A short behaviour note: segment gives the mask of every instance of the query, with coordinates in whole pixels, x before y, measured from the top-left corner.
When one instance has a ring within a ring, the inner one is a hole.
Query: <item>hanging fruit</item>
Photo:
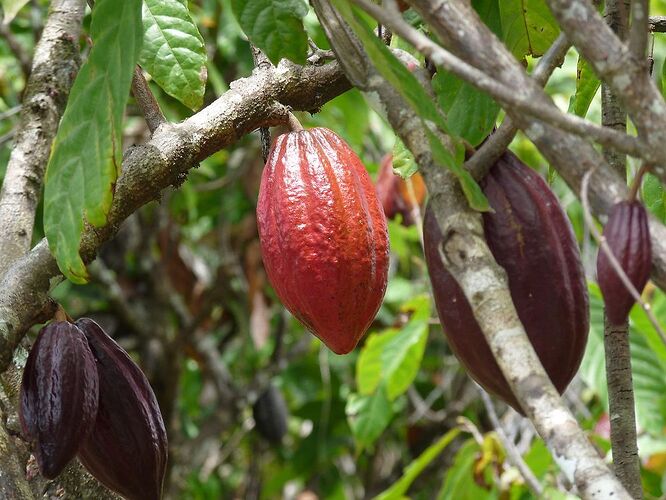
[[[257,216],[263,261],[270,281],[286,308],[335,353],[344,354],[352,351],[373,320],[380,306],[386,289],[388,268],[388,233],[384,214],[366,170],[358,157],[345,142],[332,131],[324,128],[315,128],[308,130],[296,130],[278,137],[272,147],[262,176],[257,208]]]
[[[588,334],[589,316],[586,282],[580,259],[578,246],[569,221],[555,196],[541,177],[510,152],[506,152],[493,166],[481,185],[494,211],[483,213],[484,232],[489,247],[497,262],[507,272],[510,292],[519,317],[533,346],[553,384],[561,394],[575,374],[583,357]],[[522,413],[521,409],[493,356],[464,294],[455,280],[444,267],[439,254],[442,238],[434,213],[428,207],[424,220],[424,239],[425,253],[438,312],[445,333],[453,351],[471,376],[489,392],[499,397]]]

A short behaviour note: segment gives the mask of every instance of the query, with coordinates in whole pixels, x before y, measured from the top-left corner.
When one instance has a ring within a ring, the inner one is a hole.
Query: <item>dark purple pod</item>
[[[163,481],[166,468],[168,447],[166,431],[158,403],[146,377],[125,351],[93,321],[83,317],[75,323],[84,332],[97,363],[99,378],[99,407],[93,431],[79,450],[79,458],[92,475],[112,490],[131,500],[156,500],[161,498]]]
[[[287,426],[288,424],[287,420],[289,415],[286,402],[281,392],[276,386],[271,383],[261,394],[253,406],[253,416],[257,431],[269,442],[275,444],[281,443],[288,430]]]
[[[481,185],[494,211],[483,213],[484,232],[490,251],[507,273],[510,292],[519,317],[534,348],[553,384],[561,394],[576,373],[583,356],[588,335],[589,319],[587,288],[577,243],[570,224],[556,197],[542,178],[510,152],[505,152],[493,166]],[[443,238],[432,210],[428,206],[424,219],[424,243],[425,255],[439,317],[452,350],[470,375],[490,393],[499,397],[521,413],[521,408],[496,362],[461,288],[442,263],[439,253]]]
[[[44,477],[54,479],[76,454],[81,444],[93,429],[98,406],[98,376],[94,359],[84,335],[75,325],[66,321],[51,322],[41,329],[28,357],[22,379],[19,414],[23,432],[30,441],[40,470]]]
[[[613,206],[603,232],[606,242],[633,285],[640,294],[649,278],[651,267],[651,246],[647,214],[645,209],[639,201],[623,201]],[[597,260],[597,278],[604,300],[609,321],[613,324],[621,324],[625,322],[635,301],[612,266],[606,253],[600,249]]]

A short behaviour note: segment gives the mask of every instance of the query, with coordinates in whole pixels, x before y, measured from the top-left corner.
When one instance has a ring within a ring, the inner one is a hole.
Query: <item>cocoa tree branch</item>
[[[304,67],[283,60],[274,71],[264,72],[233,82],[230,90],[210,105],[181,123],[162,125],[148,142],[128,149],[124,155],[122,171],[117,183],[113,202],[108,217],[108,225],[101,228],[85,227],[80,250],[86,263],[92,260],[101,244],[113,236],[123,220],[143,205],[157,198],[161,190],[171,185],[180,185],[189,169],[211,154],[237,141],[242,136],[263,125],[274,125],[284,121],[288,107],[299,110],[315,110],[350,87],[337,63]],[[41,318],[50,306],[49,290],[63,278],[50,252],[46,240],[42,240],[25,256],[17,261],[0,280],[0,373],[7,368],[16,347],[28,328]]]
[[[628,43],[630,51],[639,59],[644,59],[646,55],[649,27],[649,0],[631,0],[631,25]]]
[[[131,85],[132,93],[145,119],[151,134],[163,123],[167,121],[160,108],[144,76],[140,66],[136,64]]]
[[[470,159],[465,162],[464,167],[470,171],[476,179],[480,179],[485,175],[492,164],[497,161],[510,144],[519,128],[513,123],[510,117],[506,117],[498,128],[481,146]],[[543,56],[539,60],[531,76],[540,86],[544,86],[547,82],[554,69],[562,64],[565,56],[571,45],[565,35],[560,34]]]
[[[84,0],[54,0],[41,38],[36,46],[31,73],[26,85],[19,124],[17,128],[15,145],[11,153],[0,195],[0,227],[4,228],[0,235],[0,277],[13,262],[30,249],[35,214],[46,166],[59,121],[65,107],[71,86],[79,68],[79,48],[78,43],[85,6]]]
[[[521,405],[548,444],[556,460],[570,479],[575,481],[580,491],[587,498],[600,497],[631,498],[609,470],[563,403],[544,370],[519,320],[508,289],[506,273],[496,262],[485,241],[480,214],[470,209],[454,176],[448,171],[437,166],[433,160],[423,122],[397,92],[374,70],[360,44],[327,0],[313,0],[316,14],[339,60],[353,83],[363,91],[377,94],[387,111],[389,121],[406,146],[411,150],[420,167],[428,187],[430,202],[442,234],[446,235],[440,250],[445,266],[462,288],[493,354]]]
[[[621,325],[614,325],[610,322],[604,308],[604,344],[606,376],[607,380],[611,433],[611,442],[614,470],[618,478],[634,498],[642,498],[639,458],[637,449],[635,412],[632,380],[631,357],[627,320]],[[626,116],[617,95],[604,81],[601,86],[602,125],[621,131],[626,132]],[[605,3],[604,19],[621,40],[626,38],[628,26],[628,13],[638,1],[620,0],[610,0]],[[603,154],[611,169],[622,178],[626,178],[626,157],[622,154],[604,147]],[[586,174],[581,191],[581,198],[584,208],[586,221],[590,231],[596,234],[596,227],[590,226],[591,216],[588,209],[585,181],[590,177]],[[647,40],[647,29],[644,23],[632,24],[630,41],[635,43],[636,29],[643,29],[642,37]]]
[[[442,3],[423,0],[411,0],[411,3],[424,19],[428,19],[429,25],[440,39],[445,41],[450,50],[473,65],[486,68],[505,84],[524,89],[531,99],[544,102],[544,106],[553,104],[548,101],[543,101],[541,96],[543,92],[525,72],[520,64],[481,20],[471,6],[459,0]],[[509,106],[507,113],[511,118],[527,135],[575,193],[579,193],[584,173],[597,166],[591,179],[589,194],[591,208],[595,216],[603,222],[615,203],[625,198],[627,193],[626,182],[608,168],[600,155],[590,144],[579,137],[530,118]],[[649,216],[649,220],[653,257],[652,279],[661,289],[666,290],[666,227],[653,216]]]
[[[649,32],[660,33],[666,32],[666,16],[653,16],[649,18],[648,25]]]
[[[572,41],[582,55],[592,66],[599,78],[610,86],[620,99],[625,109],[635,124],[641,138],[652,148],[660,148],[664,151],[663,145],[666,141],[666,103],[655,83],[650,77],[645,56],[637,57],[630,49],[606,24],[592,3],[587,0],[547,0],[550,8],[562,29]],[[656,163],[655,173],[666,182],[666,162],[662,157]],[[638,22],[646,22],[642,18]]]
[[[480,70],[440,46],[421,32],[414,29],[400,18],[393,17],[385,10],[367,0],[352,0],[357,4],[410,43],[420,52],[427,56],[436,64],[469,83],[486,92],[505,108],[510,107],[540,121],[579,135],[636,157],[650,157],[652,162],[666,161],[666,153],[661,147],[659,151],[650,149],[637,138],[600,126],[580,117],[561,112],[544,91],[540,92],[538,102],[531,99],[529,93],[519,87],[502,82],[491,76],[492,72]]]

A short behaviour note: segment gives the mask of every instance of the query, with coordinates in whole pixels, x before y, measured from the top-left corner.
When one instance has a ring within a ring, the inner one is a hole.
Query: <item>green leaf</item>
[[[287,58],[298,64],[305,64],[308,47],[307,37],[302,20],[309,10],[303,0],[232,0],[232,8],[241,27],[251,42],[264,51],[271,61],[276,64],[283,58]]]
[[[144,34],[143,45],[140,56],[140,64],[166,92],[190,108],[195,110],[202,106],[207,76],[206,67],[206,53],[203,40],[188,10],[186,0],[145,0],[142,13]]]
[[[360,450],[359,451],[373,444],[382,433],[389,423],[393,415],[393,410],[384,390],[382,386],[370,396],[366,396],[353,393],[348,397],[345,411],[347,416],[350,427]]]
[[[493,32],[497,36],[501,39],[503,35],[502,33],[502,29],[499,0],[473,0],[472,5],[479,15],[482,20]]]
[[[447,500],[451,499],[462,500],[476,500],[493,499],[498,498],[498,493],[495,489],[487,490],[479,486],[474,479],[474,467],[477,457],[481,450],[479,446],[473,439],[468,439],[461,447],[456,454],[453,465],[449,468],[444,479],[443,485],[438,496],[438,500]]]
[[[480,144],[493,129],[500,109],[499,105],[489,96],[442,69],[438,69],[432,81],[433,88],[438,97],[439,103],[447,116],[448,127],[451,132],[465,139],[474,146]]]
[[[122,121],[134,67],[140,50],[143,32],[141,21],[141,1],[98,0],[92,14],[91,34],[93,46],[88,59],[81,69],[74,83],[69,100],[54,142],[45,178],[44,213],[45,232],[51,249],[63,274],[75,283],[87,282],[87,272],[78,252],[85,217],[90,224],[99,227],[106,223],[113,196],[113,185],[121,168]]]
[[[3,14],[2,23],[8,26],[18,13],[30,0],[2,0],[0,4],[2,6]]]
[[[539,57],[548,49],[559,33],[558,25],[544,0],[501,0],[500,5],[500,14],[503,33],[503,40],[509,49],[519,60],[528,55]]]
[[[387,397],[391,401],[406,391],[416,377],[423,355],[427,338],[430,312],[430,301],[427,296],[422,296],[411,301],[410,306],[414,311],[409,321],[400,329],[391,328],[381,333],[375,333],[370,335],[363,348],[357,362],[357,382],[360,393],[366,395],[373,393],[381,385],[385,387]]]
[[[642,189],[642,198],[647,209],[660,220],[664,223],[666,223],[666,192],[659,179],[651,174],[646,174],[644,177]]]
[[[576,90],[570,99],[568,112],[573,113],[581,117],[585,117],[590,105],[600,86],[600,82],[588,62],[583,58],[579,56],[577,66]]]
[[[418,167],[411,152],[397,136],[394,144],[392,166],[394,172],[404,179],[407,179],[418,171]]]
[[[480,211],[490,211],[489,203],[482,191],[480,187],[472,177],[469,172],[462,167],[462,163],[457,161],[448,150],[435,135],[426,128],[431,150],[435,161],[442,166],[448,168],[458,179],[468,202],[473,209]]]
[[[442,131],[447,132],[447,122],[439,111],[426,91],[409,69],[393,55],[389,48],[376,36],[371,28],[363,21],[354,15],[348,3],[342,0],[333,0],[335,5],[361,41],[369,57],[380,74],[393,86],[412,107],[420,117],[437,125]]]
[[[432,461],[440,455],[443,451],[460,433],[460,429],[454,428],[448,432],[436,442],[430,446],[417,458],[406,467],[401,478],[390,487],[379,495],[375,497],[375,500],[398,500],[402,499],[410,486],[414,481]]]

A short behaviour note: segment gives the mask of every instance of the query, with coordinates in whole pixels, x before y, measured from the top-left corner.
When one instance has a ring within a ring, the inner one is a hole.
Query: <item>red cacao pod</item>
[[[414,207],[422,205],[425,199],[426,193],[426,188],[422,176],[417,172],[410,177],[412,185],[411,191],[406,181],[393,172],[392,163],[392,154],[385,155],[380,164],[380,168],[375,187],[378,199],[382,205],[385,214],[388,219],[394,219],[398,213],[402,216],[403,224],[407,226],[414,224],[412,213]]]
[[[488,245],[496,260],[506,270],[511,295],[519,317],[534,348],[551,380],[561,394],[579,367],[585,348],[589,324],[588,298],[585,278],[576,241],[570,224],[556,197],[542,178],[511,153],[507,151],[494,165],[482,183],[482,187],[494,211],[483,214],[484,230]],[[442,238],[434,215],[428,207],[424,219],[424,242],[426,258],[439,317],[453,351],[471,376],[490,393],[494,394],[522,413],[520,406],[501,372],[475,319],[470,306],[458,284],[445,268],[438,254]]]
[[[123,349],[104,332],[102,328],[89,318],[81,318],[75,323],[84,332],[96,361],[99,375],[99,406],[93,431],[79,450],[79,458],[88,471],[107,487],[132,500],[156,500],[161,498],[163,480],[166,468],[168,444],[164,424],[156,398],[144,374]]]
[[[29,354],[22,379],[19,414],[23,432],[33,445],[34,453],[41,473],[47,478],[54,479],[76,454],[82,442],[93,429],[98,406],[98,378],[94,359],[84,335],[75,325],[65,321],[56,321],[42,328]]]
[[[651,246],[647,214],[645,208],[637,201],[624,201],[614,205],[603,231],[603,235],[610,249],[631,282],[640,294],[649,278],[651,267]],[[600,250],[598,254],[597,265],[597,278],[604,299],[607,317],[612,324],[624,324],[635,301],[610,263],[606,253]]]
[[[388,269],[388,233],[384,215],[370,179],[359,158],[341,138],[326,128],[315,128],[293,132],[279,136],[272,147],[262,176],[257,208],[257,218],[263,261],[269,279],[286,308],[335,353],[344,354],[352,351],[373,320],[385,293]]]

